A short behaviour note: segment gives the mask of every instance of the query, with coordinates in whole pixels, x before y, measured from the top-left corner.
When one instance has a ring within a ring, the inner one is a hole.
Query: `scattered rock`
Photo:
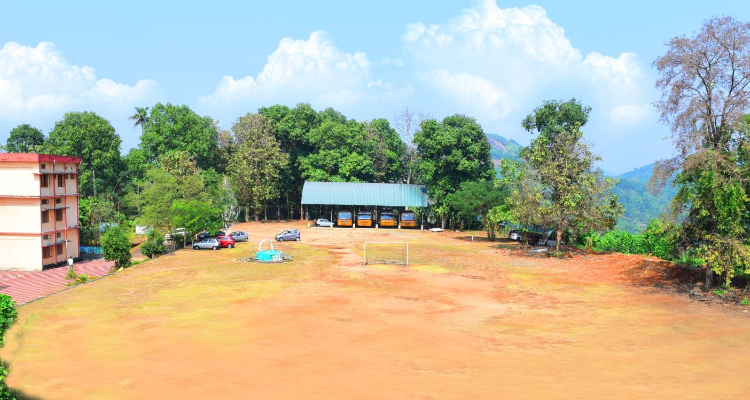
[[[689,292],[689,297],[694,300],[702,301],[704,302],[708,300],[704,294],[700,289],[694,288]]]

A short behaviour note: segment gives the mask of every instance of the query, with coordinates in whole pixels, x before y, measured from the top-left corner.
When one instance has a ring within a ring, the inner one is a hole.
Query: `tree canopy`
[[[22,124],[12,129],[9,137],[4,147],[7,152],[14,153],[38,153],[41,149],[44,142],[44,136],[42,131],[28,124]]]

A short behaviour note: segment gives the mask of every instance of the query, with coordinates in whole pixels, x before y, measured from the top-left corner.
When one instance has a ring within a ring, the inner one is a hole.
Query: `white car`
[[[509,237],[510,240],[515,241],[519,241],[521,240],[521,236],[519,232],[517,231],[511,231]]]
[[[333,225],[333,223],[327,219],[321,218],[322,219],[317,219],[315,222],[315,226],[324,227],[332,227]]]

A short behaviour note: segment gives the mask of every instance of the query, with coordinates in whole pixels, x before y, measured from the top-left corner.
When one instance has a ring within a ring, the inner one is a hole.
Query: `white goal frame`
[[[405,265],[408,266],[409,264],[409,242],[364,242],[363,246],[364,248],[363,261],[363,265],[367,265],[368,264],[367,259],[367,245],[370,244],[401,244],[406,245],[406,256]]]

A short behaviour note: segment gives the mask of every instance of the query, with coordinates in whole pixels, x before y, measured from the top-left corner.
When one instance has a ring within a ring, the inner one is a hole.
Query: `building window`
[[[41,214],[42,216],[42,223],[49,223],[49,216],[48,212],[44,211],[43,210]]]
[[[51,247],[43,247],[43,257],[44,259],[49,258],[52,256],[51,251]]]
[[[56,254],[60,255],[61,254],[63,253],[63,245],[61,244],[57,244],[56,247]]]
[[[42,205],[47,205],[49,204],[49,200],[47,199],[42,199],[41,202]]]
[[[43,235],[43,240],[48,240],[50,239],[50,235],[46,234]]]
[[[41,164],[41,168],[42,170],[46,170],[47,167],[46,164]]]
[[[65,187],[65,184],[64,175],[58,175],[57,178],[58,187]]]
[[[57,209],[59,210],[55,210],[55,220],[58,221],[63,221],[63,210],[61,209]]]
[[[56,198],[55,201],[56,204],[62,204],[62,198]]]
[[[71,174],[68,175],[68,179],[72,179],[71,180],[75,179],[75,175],[71,173]]]
[[[41,186],[45,188],[49,187],[49,175],[42,175],[41,178]]]
[[[61,238],[61,235],[63,234],[59,233],[56,233],[56,238]]]

